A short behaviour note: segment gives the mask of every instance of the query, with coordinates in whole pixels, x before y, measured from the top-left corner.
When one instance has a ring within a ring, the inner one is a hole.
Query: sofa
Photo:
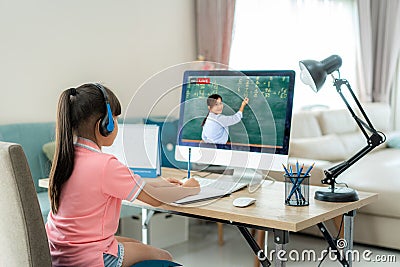
[[[366,155],[338,177],[337,182],[345,183],[350,187],[360,191],[375,192],[379,194],[378,201],[360,209],[355,218],[355,224],[354,241],[360,243],[396,249],[400,249],[400,232],[396,230],[400,222],[400,178],[396,176],[400,171],[400,161],[399,134],[391,131],[390,122],[390,106],[379,103],[362,104],[376,130],[384,132],[387,137],[387,141]],[[323,170],[335,165],[349,158],[366,145],[366,139],[347,109],[327,110],[317,110],[296,112],[293,114],[289,156],[291,164],[297,161],[304,163],[306,167],[316,162],[310,180],[310,184],[322,186],[321,181],[324,177]],[[309,231],[315,233],[315,229]]]
[[[44,123],[23,123],[0,125],[0,141],[17,143],[21,145],[26,155],[39,202],[44,223],[50,210],[50,205],[47,190],[39,187],[38,180],[42,178],[48,177],[51,165],[45,154],[43,153],[42,149],[43,145],[54,140],[55,134],[55,122],[48,122]]]

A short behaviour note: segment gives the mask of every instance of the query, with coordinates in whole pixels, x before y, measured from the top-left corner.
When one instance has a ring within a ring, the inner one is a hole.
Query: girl
[[[207,99],[207,104],[209,111],[208,115],[206,117],[203,121],[202,125],[203,129],[202,134],[202,140],[207,143],[222,144],[226,144],[228,140],[229,135],[229,131],[228,127],[237,123],[240,122],[243,116],[242,114],[245,107],[248,103],[249,99],[247,97],[243,100],[238,112],[233,115],[229,116],[222,115],[223,106],[222,97],[217,94],[211,94]]]
[[[84,84],[77,88],[67,89],[61,94],[58,105],[58,112],[56,128],[56,150],[50,174],[49,194],[51,205],[51,209],[46,226],[53,266],[130,266],[137,262],[150,259],[171,260],[170,254],[166,251],[143,244],[136,240],[114,236],[118,226],[122,198],[131,201],[138,199],[156,207],[163,202],[169,203],[184,197],[199,193],[198,181],[191,179],[183,184],[177,180],[173,179],[159,181],[146,182],[139,176],[134,174],[113,156],[101,152],[101,146],[111,146],[118,132],[117,116],[121,114],[121,106],[116,96],[108,89],[99,84]]]

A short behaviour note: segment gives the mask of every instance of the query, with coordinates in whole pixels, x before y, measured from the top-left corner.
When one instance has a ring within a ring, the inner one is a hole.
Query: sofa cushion
[[[360,132],[354,132],[352,133],[341,134],[339,137],[342,143],[345,150],[346,158],[348,158],[352,156],[368,144],[365,136]]]
[[[400,208],[399,210],[400,196],[399,192],[400,184],[400,178],[398,174],[400,173],[400,149],[385,149],[370,153],[360,160],[339,176],[338,181],[341,182],[346,182],[350,188],[362,191],[379,193],[379,200],[361,209],[363,213],[400,218]]]
[[[342,160],[346,158],[346,150],[343,144],[340,140],[337,135],[327,135],[313,138],[298,138],[290,140],[290,149],[289,153],[291,157],[295,157],[315,159],[321,160],[332,161],[337,161]]]
[[[44,223],[46,223],[48,214],[50,211],[50,204],[48,194],[48,192],[41,192],[36,194],[38,198],[39,204],[41,211]]]
[[[322,135],[321,130],[316,117],[317,112],[307,111],[308,112],[304,112],[294,113],[292,118],[291,137],[294,138],[302,138],[319,137]]]
[[[375,129],[382,131],[387,131],[391,130],[390,124],[391,112],[390,107],[388,104],[382,103],[363,103],[363,107],[368,117],[372,123]],[[359,110],[357,113],[361,119],[362,118],[363,118],[360,114]]]
[[[340,134],[353,132],[357,131],[358,127],[355,121],[351,116],[351,114],[348,110],[344,109],[337,110],[329,110],[322,112],[318,115],[318,119],[320,124],[321,130],[324,135],[333,134]]]

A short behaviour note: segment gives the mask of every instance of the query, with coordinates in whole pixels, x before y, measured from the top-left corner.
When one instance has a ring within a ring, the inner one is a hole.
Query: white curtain
[[[361,100],[365,102],[382,102],[389,103],[390,99],[393,94],[392,90],[397,87],[396,81],[397,69],[397,64],[400,53],[400,0],[357,0],[358,13],[359,17],[359,46],[357,58],[357,76],[360,92]]]
[[[392,111],[393,117],[392,115],[393,130],[400,131],[400,57],[397,66],[397,72],[396,70],[397,75],[395,76],[397,76],[396,80],[397,80],[395,87],[397,90],[396,89],[393,91],[391,103],[392,105]]]

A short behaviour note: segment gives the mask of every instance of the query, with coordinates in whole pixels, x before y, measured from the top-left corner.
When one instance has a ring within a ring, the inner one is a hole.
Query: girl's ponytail
[[[73,127],[71,117],[71,107],[70,100],[76,96],[76,90],[73,88],[64,91],[61,95],[58,104],[56,127],[56,143],[55,152],[50,173],[49,194],[51,205],[51,209],[54,214],[56,214],[59,208],[61,191],[63,185],[68,179],[71,176],[74,164],[74,154],[73,131]]]

